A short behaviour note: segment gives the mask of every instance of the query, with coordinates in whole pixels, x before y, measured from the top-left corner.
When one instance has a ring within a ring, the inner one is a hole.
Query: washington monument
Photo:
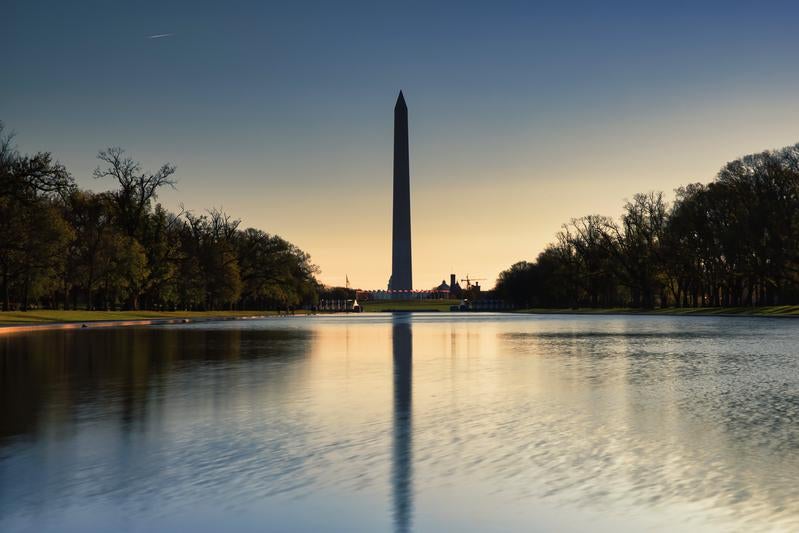
[[[408,110],[401,90],[394,109],[394,157],[393,180],[393,209],[392,272],[390,284],[390,290],[412,290],[411,230],[410,207],[410,192],[408,126]]]

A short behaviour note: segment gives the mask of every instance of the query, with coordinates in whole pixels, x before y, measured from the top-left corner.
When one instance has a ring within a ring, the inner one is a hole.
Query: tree
[[[541,302],[556,301],[561,305],[611,305],[615,303],[645,308],[670,305],[713,306],[765,305],[799,302],[799,148],[799,144],[779,150],[748,155],[727,163],[719,172],[715,180],[706,185],[693,184],[677,189],[675,202],[670,207],[660,192],[638,194],[626,203],[619,222],[595,215],[574,219],[556,235],[556,242],[548,247],[532,265],[512,268],[501,275],[498,284],[511,299],[518,300],[520,296],[506,291],[522,290],[523,297]],[[511,290],[517,277],[534,271],[538,279],[532,296],[529,282]],[[561,287],[562,293],[556,294],[552,287]]]
[[[19,154],[13,142],[13,135],[5,133],[3,125],[0,121],[0,282],[2,286],[3,310],[10,310],[12,289],[17,289],[23,309],[27,309],[34,284],[42,283],[52,272],[55,260],[69,236],[69,229],[63,222],[59,213],[51,208],[55,198],[64,198],[74,187],[74,182],[64,167],[44,151],[31,156]]]
[[[499,297],[511,302],[516,307],[535,307],[541,305],[541,289],[539,277],[539,264],[521,261],[514,264],[508,269],[500,273],[495,286],[495,291]]]
[[[167,307],[174,308],[179,302],[178,276],[181,262],[185,257],[184,253],[180,246],[180,235],[179,230],[183,213],[175,214],[169,212],[158,203],[151,215],[147,217],[141,236],[141,243],[146,253],[149,268],[147,278],[144,282],[142,296],[145,307]]]
[[[139,236],[151,207],[151,202],[157,198],[157,193],[160,188],[167,186],[174,188],[176,181],[173,177],[177,167],[169,163],[162,165],[159,170],[153,173],[143,172],[140,164],[125,154],[125,150],[119,147],[111,147],[99,152],[97,158],[104,163],[106,167],[98,166],[93,173],[95,179],[110,177],[117,181],[119,189],[113,193],[117,209],[117,214],[120,226],[127,235],[135,238]]]
[[[100,251],[97,260],[97,276],[101,295],[102,307],[106,309],[115,309],[134,298],[141,289],[142,284],[147,275],[146,255],[141,245],[134,239],[115,229],[103,233],[101,238]]]
[[[212,209],[197,217],[188,211],[185,215],[187,221],[186,230],[183,235],[184,244],[190,251],[189,255],[197,258],[195,265],[199,270],[204,281],[204,290],[205,298],[203,304],[205,308],[231,307],[239,298],[242,288],[238,262],[234,247],[237,228],[240,222],[220,210]]]
[[[311,263],[308,255],[280,237],[271,235],[259,230],[249,228],[240,233],[237,240],[237,252],[241,269],[241,277],[244,285],[245,303],[259,307],[286,307],[299,305],[302,301],[309,300],[315,301],[317,293],[316,281],[313,276],[319,270]]]
[[[663,199],[663,192],[652,192],[645,194],[637,194],[625,204],[620,226],[605,220],[603,234],[607,244],[607,248],[614,256],[625,284],[630,288],[633,306],[651,309],[655,304],[655,295],[661,287],[660,266],[663,260],[660,247],[667,221],[667,206]]]
[[[175,166],[167,163],[155,172],[146,172],[120,148],[109,148],[98,153],[101,164],[93,173],[95,178],[113,178],[118,188],[114,191],[97,193],[77,189],[68,171],[46,152],[22,156],[0,122],[0,288],[4,309],[37,305],[96,308],[195,308],[214,309],[237,306],[281,307],[315,303],[319,286],[314,276],[318,271],[306,253],[279,237],[254,229],[240,230],[238,220],[216,208],[197,216],[182,209],[174,214],[155,202],[162,186],[174,187]]]
[[[612,221],[606,217],[598,215],[590,215],[577,219],[572,219],[570,224],[564,225],[563,230],[558,237],[559,241],[568,243],[574,252],[574,279],[580,286],[581,294],[577,296],[576,300],[582,300],[584,293],[587,304],[593,307],[600,305],[609,305],[615,291],[616,281],[613,276],[611,261],[612,257],[612,250],[608,247],[610,240],[604,231],[612,225]]]

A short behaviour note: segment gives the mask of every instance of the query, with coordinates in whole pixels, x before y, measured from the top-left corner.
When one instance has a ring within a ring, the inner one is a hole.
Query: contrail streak
[[[166,33],[164,34],[158,34],[147,36],[147,39],[157,39],[161,38],[170,37],[174,35],[174,33]]]

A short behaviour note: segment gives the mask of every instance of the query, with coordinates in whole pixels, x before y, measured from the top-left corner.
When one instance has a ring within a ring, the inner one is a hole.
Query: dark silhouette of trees
[[[119,189],[111,194],[116,204],[118,224],[128,236],[138,238],[151,206],[151,202],[156,199],[158,189],[165,186],[174,187],[177,182],[172,178],[177,168],[170,164],[165,164],[155,173],[142,172],[140,164],[126,155],[124,149],[117,147],[111,147],[98,153],[98,159],[107,165],[105,167],[99,166],[94,170],[94,178],[99,179],[110,177],[117,181]]]
[[[78,189],[68,171],[48,153],[21,154],[0,122],[0,299],[4,310],[36,307],[106,309],[254,309],[285,308],[315,303],[323,289],[314,278],[318,271],[306,253],[279,237],[253,228],[241,229],[239,220],[216,208],[197,214],[183,209],[173,214],[157,202],[159,190],[176,185],[174,165],[166,164],[149,173],[119,147],[100,151],[94,177],[113,180],[116,190],[98,193]],[[799,303],[799,144],[787,148],[748,155],[725,164],[713,182],[680,187],[670,205],[660,192],[638,194],[625,204],[619,220],[593,214],[569,221],[533,262],[520,261],[498,276],[496,294],[520,307],[642,307],[762,306]]]
[[[537,307],[543,305],[543,287],[541,283],[541,265],[537,263],[530,263],[526,261],[519,261],[506,270],[500,273],[497,286],[502,292],[503,297],[518,307]]]
[[[40,152],[33,155],[21,155],[14,146],[12,134],[6,133],[0,121],[0,287],[3,310],[9,310],[13,291],[20,308],[27,309],[31,300],[44,296],[54,285],[53,278],[59,270],[59,258],[65,255],[67,243],[72,237],[72,230],[65,222],[57,206],[59,201],[75,189],[73,180],[64,167],[53,160],[49,153]]]
[[[205,310],[238,308],[257,309],[282,308],[316,303],[320,287],[314,276],[319,272],[309,255],[279,237],[254,229],[239,229],[240,221],[215,208],[198,215],[184,209],[173,214],[157,203],[159,189],[175,186],[175,166],[167,163],[154,172],[147,172],[120,148],[112,147],[98,153],[101,164],[94,172],[94,178],[112,178],[117,190],[95,193],[78,189],[68,171],[45,152],[22,156],[0,122],[0,287],[3,309],[26,309],[30,307],[106,309],[182,309]]]
[[[614,260],[616,271],[622,284],[629,290],[631,305],[635,307],[653,308],[655,300],[655,294],[662,289],[662,277],[659,265],[662,263],[661,243],[667,219],[667,208],[661,192],[660,193],[636,194],[633,199],[625,204],[620,226],[611,221],[606,222],[604,234],[607,248]]]
[[[297,281],[312,278],[319,270],[310,261],[310,256],[290,243],[277,236],[270,235],[260,230],[248,229],[239,234],[236,243],[237,254],[240,259],[240,274],[243,287],[244,300],[252,307],[268,306],[273,307],[294,307],[309,299],[312,295],[309,291],[311,287]]]
[[[677,189],[675,201],[669,206],[660,192],[638,194],[626,203],[619,222],[596,215],[571,220],[556,237],[556,242],[545,249],[534,263],[520,262],[500,274],[496,288],[497,294],[520,306],[572,307],[577,306],[629,306],[643,308],[674,306],[755,306],[799,303],[799,144],[779,150],[749,155],[726,164],[710,184],[693,184]]]
[[[213,308],[229,308],[240,298],[242,287],[241,278],[235,246],[239,221],[232,219],[222,211],[211,209],[205,215],[195,216],[190,213],[186,213],[187,224],[183,242],[197,260],[196,265],[204,282],[203,292],[205,299],[201,306]]]

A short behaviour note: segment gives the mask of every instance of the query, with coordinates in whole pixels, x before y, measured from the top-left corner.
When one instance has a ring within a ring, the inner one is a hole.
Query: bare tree
[[[97,158],[105,164],[104,168],[99,165],[94,171],[93,175],[95,179],[110,177],[116,180],[120,189],[114,193],[121,224],[129,236],[136,237],[141,229],[142,222],[150,206],[150,202],[156,198],[158,190],[166,185],[174,189],[177,182],[173,177],[177,167],[170,163],[163,164],[158,171],[154,173],[143,172],[139,163],[126,155],[125,150],[119,147],[111,147],[99,152]]]

